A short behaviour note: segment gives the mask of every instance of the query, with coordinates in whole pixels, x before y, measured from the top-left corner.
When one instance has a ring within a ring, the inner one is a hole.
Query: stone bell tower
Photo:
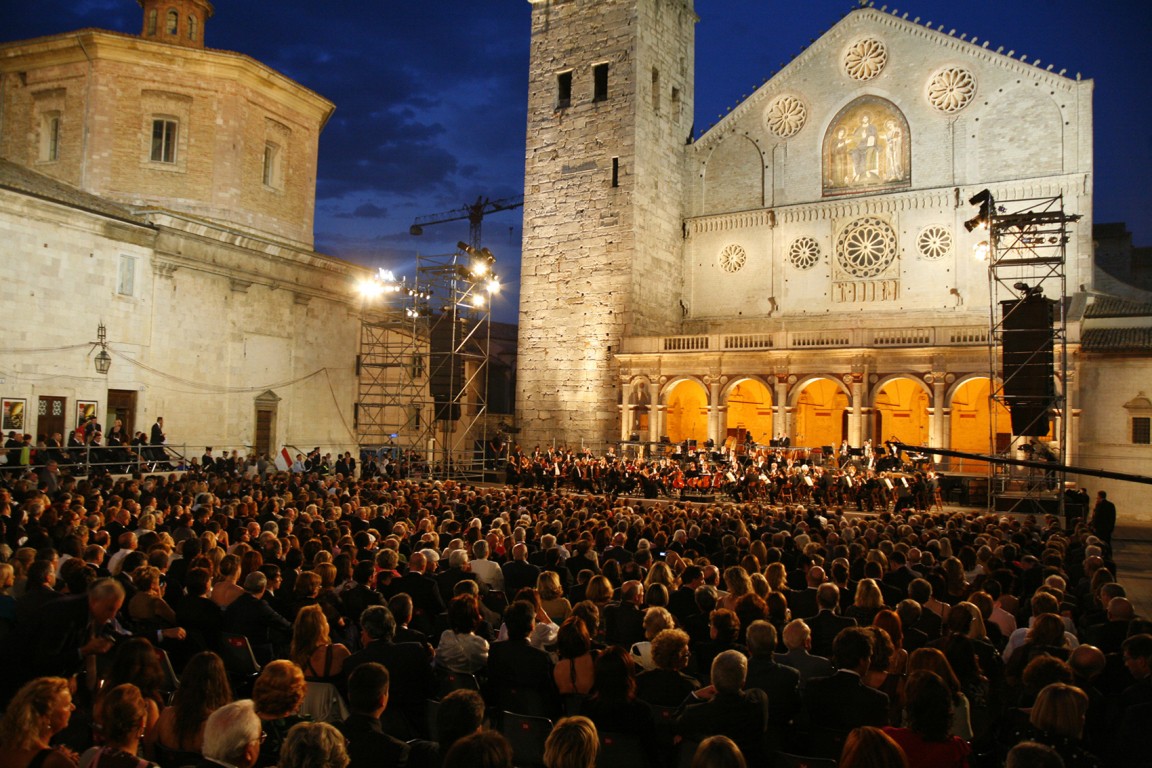
[[[206,22],[214,13],[214,6],[207,0],[137,0],[143,10],[143,25],[141,35],[144,39],[195,48],[204,48],[204,31]]]
[[[697,20],[692,0],[532,0],[532,23],[517,384],[517,409],[522,447],[555,442],[599,448],[621,434],[616,357],[623,337],[674,333],[681,321],[683,165],[693,123],[694,27]]]

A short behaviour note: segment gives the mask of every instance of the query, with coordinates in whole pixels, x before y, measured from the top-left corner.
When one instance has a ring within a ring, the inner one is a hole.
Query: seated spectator
[[[553,678],[559,693],[565,695],[591,693],[595,679],[594,669],[595,657],[592,653],[591,639],[585,621],[577,615],[572,615],[561,625],[557,639],[557,652],[559,660],[553,669]]]
[[[74,708],[69,680],[57,677],[41,677],[27,683],[12,698],[0,719],[0,743],[5,747],[0,752],[0,768],[76,768],[76,755],[71,750],[50,746],[53,737],[68,726]]]
[[[799,671],[776,662],[773,652],[776,642],[776,631],[774,626],[767,621],[761,620],[752,623],[748,628],[747,643],[749,651],[747,677],[744,688],[764,690],[771,704],[769,711],[769,744],[775,748],[783,744],[790,728],[801,710],[802,703],[799,686],[800,680]]]
[[[347,741],[350,768],[393,768],[406,765],[409,757],[410,747],[404,742],[384,733],[380,718],[389,705],[390,676],[388,671],[383,665],[373,662],[367,662],[356,667],[348,678],[348,704],[351,715],[337,727]]]
[[[333,643],[330,638],[328,622],[323,610],[319,605],[305,606],[297,615],[293,625],[293,632],[290,650],[291,660],[304,671],[305,679],[317,682],[324,682],[342,685],[343,678],[342,673],[343,665],[350,655],[348,648],[340,643]]]
[[[1031,741],[1025,741],[1017,744],[1009,752],[1004,764],[1004,768],[1066,768],[1064,761],[1056,750],[1046,745]]]
[[[821,735],[810,744],[816,755],[834,757],[840,753],[844,739],[852,729],[865,725],[880,727],[887,725],[888,695],[864,685],[863,676],[869,669],[873,648],[872,636],[864,628],[848,627],[837,636],[833,648],[834,662],[838,669],[833,675],[810,680],[803,692],[806,721],[809,731]]]
[[[260,720],[255,712],[253,702],[246,699],[224,705],[211,714],[204,725],[203,752],[205,760],[198,764],[198,768],[213,768],[217,764],[239,768],[253,768],[259,755],[262,734]]]
[[[453,672],[468,674],[475,674],[486,668],[489,649],[488,641],[476,634],[481,619],[476,600],[472,595],[465,594],[453,598],[448,611],[449,628],[442,633],[434,655],[434,663],[438,668]]]
[[[967,768],[971,749],[965,740],[948,734],[952,719],[952,695],[944,681],[933,672],[918,669],[909,675],[906,688],[908,727],[885,727],[885,732],[897,742],[907,757],[909,768]]]
[[[390,700],[389,711],[397,711],[404,716],[407,728],[390,731],[390,735],[407,739],[424,726],[425,703],[433,694],[432,648],[420,642],[395,642],[397,627],[393,614],[385,606],[370,606],[360,616],[362,649],[351,655],[344,663],[343,672],[349,675],[360,665],[371,662],[379,663],[390,671]]]
[[[908,761],[902,748],[883,730],[869,726],[862,726],[851,731],[846,740],[837,764],[839,768],[908,768]]]
[[[653,756],[657,754],[655,735],[655,725],[650,707],[636,698],[636,685],[631,654],[619,646],[611,646],[598,656],[595,662],[595,682],[590,696],[582,704],[580,714],[587,717],[594,723],[601,734],[611,733],[635,736],[642,742],[646,754]]]
[[[277,768],[344,768],[350,763],[344,739],[336,728],[326,723],[301,722],[293,726],[289,731],[281,748]]]
[[[513,768],[513,754],[511,745],[503,735],[495,731],[479,731],[457,741],[448,751],[443,761],[442,768]]]
[[[637,665],[642,670],[650,670],[655,668],[651,650],[652,640],[662,631],[675,628],[675,622],[671,614],[664,607],[649,607],[644,613],[643,624],[645,640],[632,645],[631,650]]]
[[[159,768],[156,764],[137,758],[150,709],[138,688],[131,684],[120,684],[108,690],[101,699],[101,732],[103,744],[89,749],[81,757],[79,763],[80,768],[99,765],[108,768]]]
[[[710,736],[699,743],[692,758],[690,768],[746,768],[747,763],[741,751],[734,741],[724,735]]]
[[[161,581],[161,573],[157,568],[150,566],[143,566],[132,572],[132,581],[137,591],[128,603],[127,607],[129,616],[134,626],[141,631],[153,631],[176,626],[176,613],[164,599],[165,589]]]
[[[973,735],[970,718],[970,710],[969,701],[962,690],[961,685],[950,664],[942,652],[934,648],[922,648],[911,654],[908,667],[909,673],[925,670],[935,673],[948,688],[951,699],[952,719],[949,726],[949,734],[969,741]],[[906,711],[905,722],[909,719]]]
[[[574,716],[561,719],[555,725],[546,740],[543,759],[545,768],[595,768],[599,749],[599,736],[595,726],[587,717]]]
[[[562,623],[571,612],[572,607],[568,599],[564,597],[562,584],[559,575],[554,571],[542,571],[537,579],[536,588],[540,598],[542,607],[549,617],[551,621],[558,625]]]
[[[726,650],[735,650],[746,655],[747,648],[738,642],[740,631],[740,622],[735,612],[727,609],[719,608],[710,613],[710,637],[708,641],[696,643],[693,649],[693,665],[696,673],[705,679],[710,672],[712,660],[720,653]]]
[[[835,669],[827,658],[811,654],[811,631],[803,619],[794,619],[785,626],[783,634],[784,645],[788,650],[784,653],[777,653],[775,657],[780,664],[796,669],[800,676],[800,687],[802,692],[809,680],[832,675]]]
[[[463,689],[450,692],[441,701],[438,711],[435,736],[436,740],[436,755],[430,761],[429,765],[437,765],[456,742],[480,731],[483,725],[485,708],[484,702],[480,694],[472,690]]]
[[[256,681],[253,690],[253,698],[256,714],[260,717],[262,728],[262,739],[257,765],[261,768],[276,765],[283,744],[289,730],[303,719],[297,714],[306,693],[306,683],[303,673],[297,665],[288,660],[274,660],[264,667]]]
[[[653,706],[670,708],[679,706],[687,696],[700,687],[700,682],[684,673],[690,658],[688,634],[678,629],[665,629],[655,636],[651,644],[652,668],[636,676],[637,698]]]
[[[559,700],[553,680],[553,664],[548,654],[528,643],[536,623],[536,608],[525,600],[516,600],[505,609],[505,617],[508,639],[490,645],[487,663],[487,703],[499,710],[509,709],[527,714],[546,714],[553,717],[559,710]],[[512,702],[525,703],[531,699],[537,711],[529,712],[507,706]]]
[[[1034,730],[1031,740],[1052,747],[1063,759],[1066,768],[1095,768],[1101,764],[1099,759],[1085,750],[1082,744],[1083,730],[1089,702],[1086,694],[1077,687],[1060,683],[1047,685],[1039,694],[1030,713],[1029,721]]]
[[[726,650],[717,655],[712,664],[710,687],[696,692],[693,696],[706,701],[688,706],[678,718],[676,724],[676,731],[686,738],[700,740],[710,736],[723,735],[732,739],[751,765],[761,765],[768,757],[767,743],[769,704],[768,695],[758,689],[744,689],[749,661],[741,652]]]
[[[219,656],[211,652],[201,652],[192,657],[184,668],[180,683],[173,696],[172,703],[161,712],[153,733],[152,745],[161,764],[202,754],[206,722],[213,712],[232,701],[232,693],[225,668]]]

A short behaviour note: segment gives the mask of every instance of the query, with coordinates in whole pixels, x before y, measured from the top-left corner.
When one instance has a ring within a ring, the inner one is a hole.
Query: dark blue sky
[[[420,239],[407,233],[414,217],[458,208],[482,195],[495,199],[522,194],[530,6],[525,0],[217,0],[205,34],[209,47],[244,52],[334,101],[338,108],[321,136],[315,246],[322,252],[411,274],[416,252],[443,254],[469,233],[466,220],[428,228]],[[1146,41],[1152,22],[1150,0],[966,0],[906,0],[888,5],[928,23],[1016,52],[1095,81],[1095,221],[1126,221],[1140,245],[1152,245],[1152,217],[1147,193],[1152,182],[1152,47]],[[696,0],[697,27],[696,132],[706,129],[857,4],[846,0]],[[94,27],[138,34],[142,16],[136,0],[5,0],[0,6],[0,37],[10,40]],[[484,243],[496,254],[507,289],[495,309],[498,319],[515,322],[521,216],[515,209],[491,215],[484,221]]]

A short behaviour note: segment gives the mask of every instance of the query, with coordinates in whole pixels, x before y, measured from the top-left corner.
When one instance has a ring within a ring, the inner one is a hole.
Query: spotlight
[[[488,282],[486,288],[488,293],[492,295],[499,293],[501,285],[498,278],[494,274]]]
[[[981,226],[986,228],[990,225],[995,209],[995,204],[991,193],[987,188],[972,196],[969,200],[970,205],[979,205],[979,211],[977,215],[964,223],[966,230],[970,232]]]
[[[1013,288],[1018,292],[1022,294],[1027,295],[1032,291],[1031,287],[1025,283],[1021,282],[1016,282],[1018,283],[1013,284]]]
[[[973,253],[977,260],[982,261],[986,261],[989,256],[990,247],[988,241],[981,241],[973,247]]]

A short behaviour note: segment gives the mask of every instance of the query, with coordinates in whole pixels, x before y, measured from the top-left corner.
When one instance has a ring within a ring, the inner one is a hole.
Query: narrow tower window
[[[170,35],[176,35],[178,30],[178,23],[179,15],[177,11],[174,9],[167,12],[166,21],[166,32]]]
[[[557,108],[561,109],[569,107],[571,103],[572,81],[572,72],[568,71],[557,74]]]
[[[660,77],[659,70],[653,67],[651,75],[652,102],[654,111],[659,113],[661,108]]]
[[[150,158],[152,162],[167,163],[176,163],[176,145],[178,124],[176,120],[161,118],[153,119]]]
[[[612,157],[612,167],[611,186],[614,188],[619,187],[619,157]]]
[[[59,160],[59,144],[61,119],[59,112],[51,112],[42,115],[41,134],[40,158],[41,162],[53,162]]]
[[[157,27],[157,9],[151,9],[148,14],[146,29],[146,34],[152,36],[156,35]]]
[[[605,63],[594,65],[593,69],[594,91],[593,101],[602,101],[608,99],[608,73],[609,65]]]
[[[198,37],[198,18],[190,15],[187,20],[188,28],[187,36],[190,41],[196,41]]]
[[[281,154],[280,147],[276,144],[272,142],[266,142],[264,151],[263,168],[263,182],[265,186],[277,189],[281,188],[282,177],[281,166]]]

